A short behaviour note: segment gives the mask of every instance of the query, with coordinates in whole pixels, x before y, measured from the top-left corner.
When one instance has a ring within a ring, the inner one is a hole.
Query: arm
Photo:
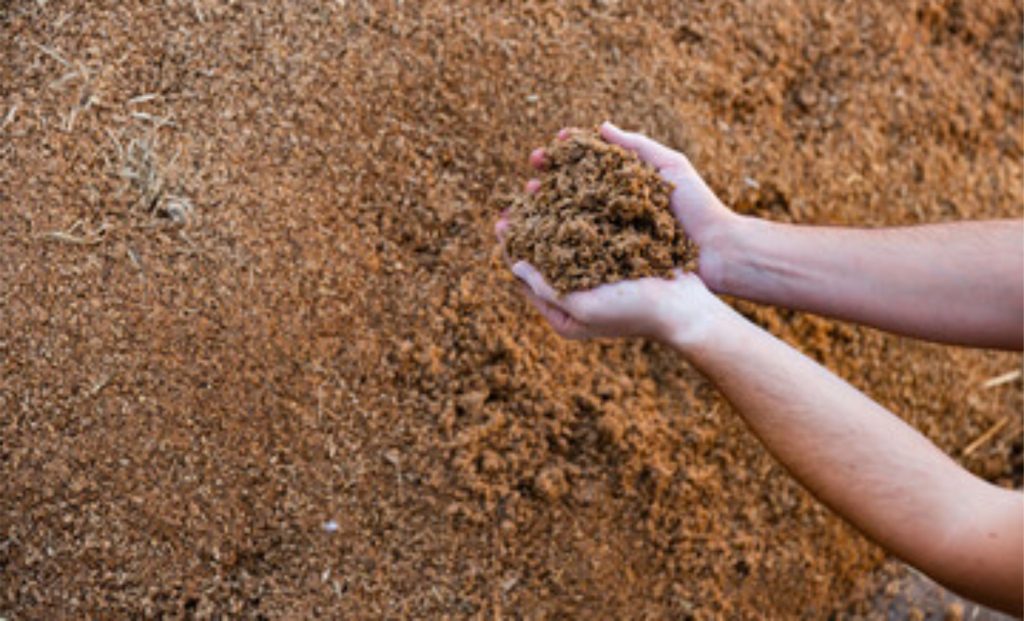
[[[1024,229],[1020,221],[970,222],[872,230],[794,225],[737,216],[722,204],[683,155],[641,135],[623,131],[607,123],[601,129],[604,138],[634,151],[644,160],[660,169],[662,176],[677,186],[671,199],[674,214],[701,249],[699,275],[713,291],[866,324],[894,332],[947,343],[1021,350],[1024,339]]]
[[[990,485],[965,471],[913,428],[830,372],[746,320],[714,298],[706,331],[669,340],[718,387],[770,452],[816,497],[878,544],[956,592],[1006,611],[1020,615],[1022,606],[1024,502],[1020,494]]]
[[[1020,350],[1024,336],[1024,230],[1018,221],[969,222],[871,230],[791,225],[744,218],[730,221],[727,232],[717,238],[715,264],[702,271],[711,287],[719,292],[875,326],[893,332],[946,343]]]
[[[716,385],[766,447],[806,489],[875,542],[952,589],[988,605],[1020,615],[1024,598],[1024,500],[1019,493],[998,488],[965,471],[913,428],[822,367],[740,316],[711,293],[697,276],[679,274],[675,280],[645,279],[602,286],[590,291],[559,297],[532,266],[519,262],[512,271],[528,285],[528,297],[561,335],[571,338],[602,336],[643,336],[661,340],[673,346]]]
[[[559,334],[569,338],[640,336],[667,341],[715,383],[773,455],[813,494],[879,544],[955,590],[989,604],[1020,614],[1024,597],[1024,501],[1020,494],[992,486],[962,469],[914,429],[823,368],[742,318],[708,291],[701,278],[712,280],[728,267],[730,236],[746,223],[718,201],[683,156],[636,134],[629,134],[607,124],[601,128],[606,139],[635,150],[676,185],[672,208],[690,235],[702,246],[700,276],[678,274],[674,280],[645,279],[602,286],[590,291],[558,296],[531,265],[519,262],[511,269],[525,283],[525,294]],[[784,237],[757,237],[749,231],[747,241],[764,241],[768,251],[792,241]],[[849,268],[842,261],[822,262],[827,266],[813,271],[828,286],[828,271]],[[834,251],[827,243],[816,247],[805,241],[802,252]],[[531,163],[540,169],[545,164],[542,150],[531,154]],[[1013,269],[1012,260],[997,268],[1003,278]],[[495,228],[500,239],[507,224],[500,218]],[[1010,245],[1004,224],[1002,228],[998,234],[1004,245]],[[1024,268],[1009,276],[1019,284]],[[943,315],[943,327],[959,329]],[[807,296],[816,293],[812,287],[799,290]],[[531,180],[526,191],[536,191],[537,183]],[[965,245],[976,255],[978,243]],[[932,251],[939,247],[928,234]],[[855,276],[862,271],[852,270],[841,274]],[[904,274],[904,284],[914,279]]]

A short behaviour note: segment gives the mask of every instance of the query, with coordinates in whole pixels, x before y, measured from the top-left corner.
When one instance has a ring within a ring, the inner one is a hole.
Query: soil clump
[[[572,130],[567,137],[553,141],[546,150],[548,164],[536,193],[519,195],[511,201],[506,249],[511,260],[526,260],[535,265],[559,293],[592,288],[602,284],[653,276],[670,277],[674,268],[694,269],[696,263],[697,247],[686,236],[669,208],[673,186],[634,153],[605,141],[594,130]]]

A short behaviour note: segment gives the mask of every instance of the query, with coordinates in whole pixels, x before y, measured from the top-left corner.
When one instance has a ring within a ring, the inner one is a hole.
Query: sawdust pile
[[[573,130],[565,139],[556,139],[545,149],[547,164],[536,193],[518,195],[508,208],[509,227],[505,247],[511,261],[526,260],[538,268],[555,290],[561,293],[592,288],[601,284],[646,277],[670,277],[674,268],[695,269],[696,249],[674,218],[669,205],[673,187],[650,166],[640,161],[636,154],[602,140],[596,131]]]
[[[557,338],[524,302],[493,240],[492,196],[522,187],[535,137],[606,118],[683,151],[728,206],[775,220],[871,226],[1019,215],[1022,199],[1022,9],[1017,2],[912,1],[640,2],[242,2],[77,0],[64,2],[0,2],[0,527],[0,615],[10,619],[110,617],[371,618],[816,618],[871,611],[883,556],[790,480],[707,383],[669,351],[644,342],[570,343]],[[975,473],[1009,486],[1019,477],[1021,386],[1019,378],[986,389],[986,381],[1019,367],[1019,356],[929,345],[799,313],[744,305],[743,311],[910,421]]]

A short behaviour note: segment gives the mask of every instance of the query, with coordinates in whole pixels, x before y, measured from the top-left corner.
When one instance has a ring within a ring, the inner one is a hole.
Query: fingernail
[[[520,260],[515,263],[511,268],[514,275],[519,279],[527,286],[536,293],[533,286],[530,281],[530,266],[526,261]]]

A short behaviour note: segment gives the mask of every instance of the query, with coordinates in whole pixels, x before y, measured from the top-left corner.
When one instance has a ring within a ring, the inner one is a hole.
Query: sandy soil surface
[[[884,556],[793,484],[698,373],[660,346],[638,342],[572,344],[559,340],[523,302],[493,248],[493,197],[516,189],[528,173],[525,156],[562,126],[591,126],[607,117],[685,151],[725,201],[740,210],[786,221],[873,226],[1021,215],[1022,181],[1021,6],[1008,1],[720,2],[362,2],[241,3],[186,0],[155,2],[13,0],[0,3],[0,613],[9,618],[172,616],[271,618],[752,618],[874,614]],[[797,313],[743,306],[743,311],[902,415],[975,473],[1006,485],[1020,485],[1020,378],[986,387],[987,380],[1021,368],[1019,356],[930,345]]]

